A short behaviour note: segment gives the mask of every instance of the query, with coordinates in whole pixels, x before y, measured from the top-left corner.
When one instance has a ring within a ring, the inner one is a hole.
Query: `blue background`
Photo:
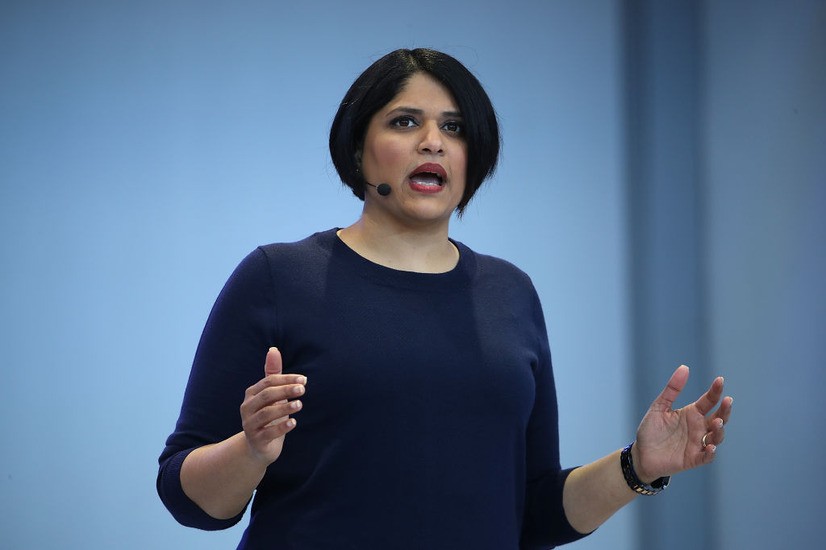
[[[213,300],[236,263],[257,244],[299,239],[313,232],[354,222],[362,204],[340,185],[327,155],[327,132],[338,103],[352,80],[373,60],[397,47],[436,47],[461,59],[484,83],[502,120],[504,148],[500,169],[452,228],[453,236],[477,250],[509,259],[532,275],[545,307],[560,396],[562,459],[567,466],[594,460],[632,440],[642,402],[634,398],[633,293],[631,239],[634,206],[628,192],[628,125],[624,23],[629,2],[612,1],[340,2],[58,2],[5,0],[0,5],[0,481],[0,546],[7,548],[234,548],[244,524],[224,533],[204,533],[177,526],[155,496],[156,459],[177,417],[191,359]],[[703,324],[708,335],[705,372],[724,375],[735,400],[735,417],[715,465],[702,474],[713,489],[705,498],[682,497],[678,475],[662,505],[680,505],[698,540],[669,543],[671,547],[740,548],[812,547],[819,538],[826,488],[823,402],[826,313],[826,221],[826,2],[701,2],[697,179],[703,198],[701,224],[692,232],[702,246]],[[643,508],[634,503],[574,548],[655,548],[645,537]],[[652,374],[657,388],[684,358],[677,356]]]

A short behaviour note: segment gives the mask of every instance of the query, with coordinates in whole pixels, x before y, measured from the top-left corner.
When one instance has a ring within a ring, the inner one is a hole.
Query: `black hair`
[[[475,76],[456,59],[444,53],[429,49],[419,48],[395,50],[376,61],[355,80],[341,102],[330,130],[329,146],[333,163],[343,183],[348,186],[359,199],[364,200],[365,182],[361,174],[358,160],[370,120],[399,93],[414,74],[425,73],[444,85],[452,95],[462,115],[463,133],[467,148],[466,182],[463,196],[457,208],[460,215],[481,184],[495,171],[500,149],[500,138],[496,114],[488,96]]]

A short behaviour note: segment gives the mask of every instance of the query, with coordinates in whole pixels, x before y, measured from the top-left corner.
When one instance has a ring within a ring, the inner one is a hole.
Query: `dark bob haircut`
[[[329,145],[333,163],[343,183],[348,186],[359,199],[364,200],[365,183],[359,169],[358,161],[370,119],[399,93],[414,74],[426,73],[446,87],[452,95],[462,115],[464,137],[467,148],[466,188],[457,209],[460,215],[481,184],[495,171],[500,149],[500,138],[496,114],[488,96],[475,76],[458,61],[449,55],[434,50],[420,49],[401,49],[391,52],[375,62],[356,79],[341,102],[331,127]]]

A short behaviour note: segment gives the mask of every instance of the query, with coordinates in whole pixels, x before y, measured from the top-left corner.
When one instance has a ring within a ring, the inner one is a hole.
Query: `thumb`
[[[275,347],[271,347],[268,351],[265,362],[264,371],[265,377],[270,375],[282,373],[282,358],[279,350]]]
[[[670,409],[685,386],[688,379],[689,371],[688,366],[682,365],[675,370],[666,386],[651,406],[651,410],[660,412]]]

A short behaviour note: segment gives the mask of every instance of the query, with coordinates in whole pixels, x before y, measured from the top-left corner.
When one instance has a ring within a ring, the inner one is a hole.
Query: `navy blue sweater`
[[[269,468],[254,497],[250,522],[239,549],[449,549],[498,550],[548,548],[582,537],[568,523],[562,507],[562,488],[569,471],[560,469],[557,406],[548,341],[540,303],[529,277],[507,262],[475,253],[459,242],[460,261],[454,270],[440,275],[398,271],[372,263],[351,250],[330,229],[296,243],[261,246],[244,259],[224,287],[211,312],[197,350],[178,423],[159,459],[158,491],[165,505],[182,525],[216,530],[236,524],[242,516],[227,520],[212,519],[185,495],[180,485],[180,467],[187,454],[201,445],[221,441],[242,430],[239,411],[245,389],[262,378],[265,354],[272,345],[281,349],[285,371],[307,375],[308,383],[296,429],[286,437],[283,453]]]

